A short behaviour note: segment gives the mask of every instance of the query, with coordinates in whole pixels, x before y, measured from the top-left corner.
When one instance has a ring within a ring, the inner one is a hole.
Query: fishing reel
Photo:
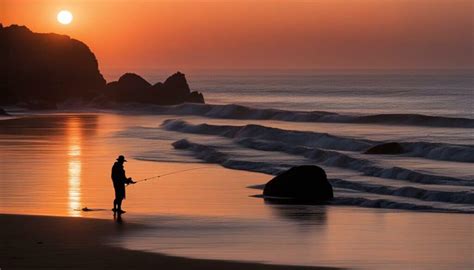
[[[137,183],[135,180],[134,182],[132,178],[127,178],[126,184],[128,185]]]

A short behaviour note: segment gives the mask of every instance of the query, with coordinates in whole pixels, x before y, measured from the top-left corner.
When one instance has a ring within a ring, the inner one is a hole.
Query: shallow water
[[[123,206],[130,212],[123,216],[123,222],[137,222],[151,225],[151,229],[127,234],[109,243],[127,248],[202,258],[212,258],[306,265],[346,266],[367,269],[470,269],[474,266],[473,253],[472,215],[439,213],[393,209],[380,209],[337,205],[315,206],[288,206],[268,204],[256,196],[262,191],[247,187],[265,183],[272,176],[264,174],[226,169],[214,164],[194,163],[200,161],[187,152],[173,149],[170,143],[183,138],[205,144],[218,145],[220,150],[230,153],[235,157],[257,162],[263,160],[298,164],[305,161],[305,157],[241,148],[229,139],[214,135],[202,135],[163,130],[160,125],[165,119],[174,118],[168,115],[132,115],[109,113],[66,113],[60,114],[34,115],[17,119],[0,121],[0,162],[1,170],[0,193],[0,212],[107,218],[113,218],[110,211],[113,194],[110,178],[110,168],[117,155],[123,154],[130,160],[126,165],[127,173],[136,179],[197,167],[207,167],[145,182],[127,188],[127,199]],[[336,188],[336,197],[353,196],[375,200],[384,199],[449,209],[453,207],[463,209],[472,205],[452,204]],[[328,167],[330,177],[354,177],[353,181],[372,181],[376,183],[389,183],[397,180],[370,179],[350,170]],[[92,212],[75,211],[83,207],[105,210]],[[446,186],[446,190],[471,189],[463,186]],[[450,165],[446,167],[434,172],[450,174]],[[413,163],[410,159],[395,162]],[[443,189],[443,185],[438,185],[433,190]]]
[[[404,212],[391,212],[383,210],[344,208],[317,206],[296,206],[266,205],[270,212],[255,218],[223,218],[183,217],[177,218],[161,217],[147,218],[145,222],[154,228],[137,232],[117,242],[122,246],[133,249],[165,252],[171,254],[200,258],[233,259],[283,264],[336,266],[360,269],[467,269],[472,268],[472,238],[466,236],[472,235],[472,217],[457,215],[424,213],[416,215]]]

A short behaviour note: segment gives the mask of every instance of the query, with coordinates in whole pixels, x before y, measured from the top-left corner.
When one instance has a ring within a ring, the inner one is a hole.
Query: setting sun
[[[71,12],[66,10],[61,10],[57,15],[57,19],[59,23],[66,25],[71,23],[73,19],[73,16]]]

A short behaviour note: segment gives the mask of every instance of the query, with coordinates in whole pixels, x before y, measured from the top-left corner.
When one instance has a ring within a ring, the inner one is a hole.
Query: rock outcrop
[[[4,28],[0,23],[0,105],[12,105],[19,104],[31,109],[52,109],[56,108],[57,103],[72,100],[92,101],[96,104],[106,104],[110,101],[147,103],[163,105],[172,105],[187,102],[204,103],[204,96],[198,92],[191,92],[184,74],[179,72],[169,77],[165,82],[152,85],[137,74],[126,73],[117,81],[107,84],[98,68],[98,63],[95,56],[85,44],[66,35],[35,33],[24,26],[12,25]]]
[[[107,99],[112,100],[118,102],[128,102],[126,101],[135,102],[146,102],[152,95],[146,95],[152,85],[144,79],[138,75],[133,73],[126,73],[120,77],[118,81],[108,83],[105,90]]]
[[[266,199],[288,200],[288,202],[309,203],[320,203],[329,200],[333,198],[333,190],[331,184],[328,182],[326,174],[324,170],[317,166],[306,165],[294,167],[280,174],[269,181],[265,186],[263,194]]]
[[[147,103],[161,105],[173,105],[186,102],[199,103],[204,103],[204,98],[202,94],[198,92],[191,92],[184,74],[180,72],[177,72],[165,80],[164,83],[159,82],[153,85],[138,75],[133,73],[127,73],[121,76],[118,81],[115,81],[107,84],[106,91],[106,97],[112,101],[121,102],[130,102]]]
[[[389,154],[393,155],[398,154],[402,154],[404,151],[403,146],[396,142],[391,142],[389,143],[385,143],[374,146],[365,151],[365,154]]]
[[[29,104],[56,103],[72,98],[91,98],[99,94],[105,85],[105,81],[98,68],[98,63],[95,56],[85,44],[66,35],[34,33],[24,26],[13,25],[6,27],[0,26],[0,53],[1,57],[0,70],[0,104],[14,104],[21,102]]]

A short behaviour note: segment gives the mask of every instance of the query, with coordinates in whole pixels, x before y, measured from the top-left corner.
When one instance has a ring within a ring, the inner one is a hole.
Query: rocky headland
[[[2,60],[0,64],[0,105],[18,105],[34,109],[55,109],[57,104],[70,100],[92,101],[97,100],[124,103],[132,102],[137,103],[146,103],[162,105],[173,105],[187,102],[204,103],[204,98],[202,94],[191,90],[183,73],[179,72],[172,75],[162,83],[151,84],[137,74],[127,73],[121,76],[118,81],[107,83],[99,69],[98,62],[94,54],[86,44],[69,36],[50,33],[35,33],[24,26],[12,25],[4,28],[0,23],[0,54]]]

